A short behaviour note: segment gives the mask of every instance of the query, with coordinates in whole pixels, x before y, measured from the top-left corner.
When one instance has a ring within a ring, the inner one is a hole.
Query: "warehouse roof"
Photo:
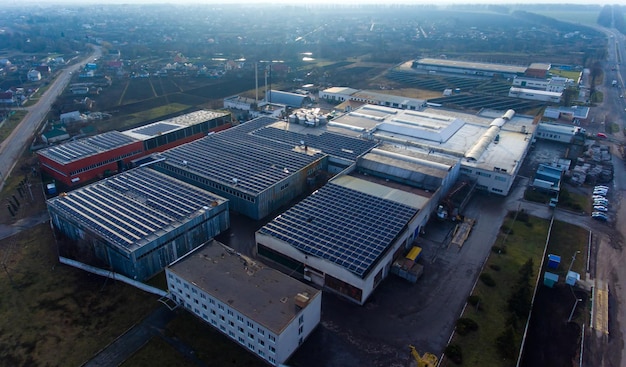
[[[148,242],[148,238],[166,230],[180,225],[196,215],[208,210],[226,201],[226,199],[148,168],[137,168],[48,200],[48,207],[57,211],[74,220],[84,228],[92,231],[126,251],[130,251]]]
[[[306,254],[325,259],[345,268],[360,277],[364,277],[385,253],[413,216],[417,213],[418,209],[396,201],[330,182],[260,229],[259,233],[274,237],[287,243]]]
[[[523,74],[527,69],[527,67],[499,64],[472,62],[453,60],[442,59],[426,58],[415,60],[419,64],[430,65],[442,67],[449,67],[463,69],[480,70],[485,71],[502,72]]]
[[[307,96],[302,94],[273,90],[268,91],[268,96],[266,96],[266,100],[272,103],[283,104],[290,107],[302,107]]]
[[[503,111],[486,110],[477,115],[456,111],[442,109],[426,108],[422,111],[412,111],[367,105],[354,111],[329,121],[329,129],[352,132],[352,129],[361,129],[361,135],[370,135],[374,138],[383,142],[383,145],[390,144],[408,150],[415,150],[427,153],[429,157],[441,157],[460,160],[486,135],[491,125],[498,121],[498,142],[494,142],[495,136],[484,144],[482,149],[474,151],[475,161],[471,162],[463,160],[464,164],[486,169],[501,168],[513,173],[515,167],[522,161],[529,141],[529,134],[533,133],[535,128],[532,117],[514,114],[503,121]]]
[[[116,131],[111,131],[105,133],[71,142],[40,150],[37,153],[61,164],[67,164],[94,155],[117,148],[134,143],[136,139]]]
[[[276,334],[280,334],[284,328],[297,316],[299,310],[296,306],[294,299],[298,293],[308,295],[310,300],[322,292],[278,271],[258,263],[253,260],[238,253],[216,241],[211,241],[170,266],[169,270],[190,282],[230,307],[264,326]]]
[[[204,110],[197,111],[156,122],[146,125],[125,131],[122,133],[139,140],[146,140],[153,137],[190,126],[205,122],[217,118],[227,116],[228,113]]]
[[[326,155],[327,154],[353,160],[376,145],[376,142],[325,132],[318,134],[308,134],[289,130],[289,124],[270,117],[260,117],[253,120],[173,149],[160,153],[160,157],[166,159],[158,165],[176,166],[176,169],[184,171],[232,186],[236,186],[239,190],[257,194]],[[302,148],[305,144],[307,149]]]

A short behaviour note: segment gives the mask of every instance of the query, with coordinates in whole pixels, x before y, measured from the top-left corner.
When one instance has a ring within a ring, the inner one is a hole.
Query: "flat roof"
[[[326,155],[353,160],[376,145],[373,141],[328,132],[282,121],[271,117],[260,117],[245,123],[181,146],[173,148],[158,155],[166,159],[158,165],[172,165],[181,170],[200,176],[219,181],[225,185],[236,186],[239,190],[256,194],[283,180],[287,177]],[[307,146],[306,151],[303,145]]]
[[[329,122],[329,128],[346,133],[360,129],[360,135],[369,135],[382,142],[382,146],[389,145],[400,147],[407,151],[414,150],[428,154],[429,156],[460,160],[487,132],[491,124],[504,116],[504,111],[485,110],[478,114],[472,114],[444,109],[426,108],[422,111],[410,111],[368,105],[339,117]],[[500,139],[505,139],[507,143],[490,144],[488,149],[484,150],[478,160],[470,165],[491,170],[496,167],[509,170],[521,161],[524,155],[528,141],[528,134],[532,134],[536,127],[532,117],[515,114],[500,127]],[[386,110],[394,111],[385,114]]]
[[[538,125],[537,132],[550,132],[564,134],[574,135],[580,128],[579,126],[568,125],[553,123],[549,123],[543,122]]]
[[[417,214],[418,209],[397,201],[399,197],[389,198],[373,195],[371,189],[365,191],[366,185],[361,185],[360,190],[342,185],[338,183],[330,182],[294,206],[275,218],[259,230],[259,233],[274,237],[287,243],[307,255],[322,258],[344,268],[363,279],[392,245],[410,220]],[[395,189],[387,188],[388,193]]]
[[[528,69],[543,70],[547,71],[550,70],[551,66],[551,64],[549,63],[542,63],[534,62],[533,64],[532,62],[528,68]]]
[[[117,131],[110,131],[90,137],[54,146],[37,151],[37,154],[41,155],[61,164],[66,164],[117,148],[137,142],[135,138],[128,136]]]
[[[351,95],[353,94],[360,91],[360,90],[347,87],[331,87],[329,88],[325,89],[322,91],[326,93],[341,94]]]
[[[112,244],[128,252],[137,249],[171,228],[178,227],[192,218],[228,200],[211,193],[148,168],[139,167],[119,174],[95,183],[58,196],[47,201],[48,208],[52,208],[79,223],[86,228],[98,234]]]
[[[569,106],[571,107],[561,106],[555,107],[549,106],[544,110],[544,115],[548,114],[551,112],[555,112],[569,114],[573,115],[574,118],[584,119],[588,118],[589,110],[590,112],[590,107],[584,106]]]
[[[124,134],[139,140],[146,140],[153,137],[173,131],[178,130],[217,118],[227,116],[228,113],[204,110],[197,111],[174,117],[125,131],[121,132]]]
[[[238,253],[218,242],[213,240],[195,250],[191,253],[168,267],[169,271],[192,283],[196,286],[220,301],[275,333],[280,334],[285,327],[299,314],[299,308],[295,305],[294,297],[300,293],[307,293],[310,300],[318,296],[321,291]]]
[[[554,92],[539,90],[525,88],[511,87],[509,92],[518,92],[532,94],[542,95],[558,97],[562,96],[562,92]]]
[[[422,58],[415,61],[420,64],[463,69],[481,70],[486,71],[503,72],[523,74],[527,69],[527,67],[510,65],[486,63],[453,60],[429,58]]]
[[[352,97],[372,100],[383,101],[393,103],[400,105],[420,105],[425,103],[425,100],[421,99],[412,98],[383,93],[378,92],[369,90],[360,90],[353,94],[352,93]]]

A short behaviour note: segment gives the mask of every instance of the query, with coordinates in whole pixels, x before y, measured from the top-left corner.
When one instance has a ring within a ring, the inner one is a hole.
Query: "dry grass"
[[[54,241],[49,224],[43,224],[0,241],[0,257],[3,269],[0,275],[0,314],[0,366],[43,366],[80,365],[138,321],[156,306],[155,297],[121,283],[111,281],[58,263]]]

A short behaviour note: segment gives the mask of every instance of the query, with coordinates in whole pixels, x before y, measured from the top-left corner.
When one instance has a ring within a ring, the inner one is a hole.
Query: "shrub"
[[[480,303],[481,299],[478,295],[470,295],[468,298],[468,303],[474,306],[478,305]]]
[[[495,281],[491,276],[489,273],[483,273],[480,275],[480,279],[486,286],[493,287],[496,285]]]
[[[490,264],[489,266],[492,270],[496,271],[500,271],[501,269],[499,265],[495,264]]]
[[[509,227],[506,225],[502,225],[500,228],[501,232],[506,234],[513,235],[513,229]]]
[[[450,344],[445,348],[444,353],[445,355],[456,364],[462,364],[462,350],[460,345],[456,344]]]
[[[530,215],[529,217],[528,213],[523,210],[522,210],[518,212],[517,216],[517,220],[518,220],[525,223],[529,221]]]
[[[457,333],[461,335],[465,335],[472,331],[476,331],[478,328],[478,324],[473,319],[469,318],[461,318],[457,320],[456,325],[456,329]]]

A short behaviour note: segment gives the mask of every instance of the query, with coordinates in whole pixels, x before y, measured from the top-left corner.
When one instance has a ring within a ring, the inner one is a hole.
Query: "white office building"
[[[247,350],[271,365],[277,366],[284,363],[304,341],[320,322],[322,292],[280,272],[264,266],[216,241],[211,241],[172,264],[166,270],[168,289],[173,300],[198,317],[224,334]]]

